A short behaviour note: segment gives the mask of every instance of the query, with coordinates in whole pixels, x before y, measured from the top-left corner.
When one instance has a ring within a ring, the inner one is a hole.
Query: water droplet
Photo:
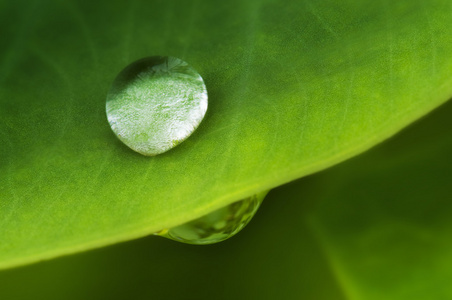
[[[231,204],[197,219],[170,229],[165,229],[154,234],[180,242],[199,245],[216,243],[222,241],[231,237],[237,233],[246,226],[255,214],[268,191],[266,191],[240,201]]]
[[[106,109],[108,120],[112,129],[119,139],[132,149],[144,155],[151,156],[165,152],[179,144],[192,134],[204,117],[207,109],[207,91],[202,78],[194,69],[185,62],[177,58],[171,57],[155,56],[142,59],[134,62],[121,71],[114,81],[107,97]]]

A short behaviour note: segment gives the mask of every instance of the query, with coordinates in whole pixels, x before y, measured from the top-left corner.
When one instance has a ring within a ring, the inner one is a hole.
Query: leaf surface
[[[452,101],[394,138],[364,154],[329,169],[277,188],[271,191],[252,222],[235,237],[224,242],[206,247],[195,247],[151,236],[117,245],[15,269],[0,271],[0,299],[27,299],[39,296],[44,299],[113,299],[136,298],[183,299],[190,295],[196,295],[197,299],[291,299],[348,300],[369,299],[422,300],[426,299],[439,300],[451,298],[451,264],[452,206],[450,202],[452,171],[452,137],[449,131],[452,126]]]
[[[0,52],[0,269],[131,239],[186,222],[237,200],[331,166],[368,149],[447,100],[452,94],[452,27],[452,3],[446,0],[422,1],[330,1],[277,1],[254,0],[229,2],[203,1],[139,1],[123,3],[60,1],[19,1],[0,4],[0,33],[4,42]],[[105,116],[105,98],[111,82],[119,71],[134,60],[151,55],[171,55],[185,60],[201,73],[206,83],[209,95],[209,108],[205,119],[194,135],[171,151],[152,158],[140,156],[121,144],[112,133]]]

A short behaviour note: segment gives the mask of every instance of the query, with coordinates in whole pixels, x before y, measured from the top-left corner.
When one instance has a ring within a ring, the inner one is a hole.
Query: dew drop
[[[154,234],[176,241],[191,244],[203,245],[216,243],[227,239],[236,234],[248,224],[257,211],[268,191],[266,191],[234,203],[214,211],[204,216],[184,224],[168,229],[162,230]]]
[[[153,156],[167,151],[176,146],[191,135],[203,119],[207,109],[207,90],[202,78],[194,69],[185,62],[175,57],[153,56],[133,62],[120,72],[114,81],[107,96],[106,109],[108,120],[113,131],[122,142],[135,151],[147,156]]]

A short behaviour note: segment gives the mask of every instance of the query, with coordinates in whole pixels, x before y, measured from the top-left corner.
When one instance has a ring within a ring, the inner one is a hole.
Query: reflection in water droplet
[[[222,241],[231,237],[245,227],[255,214],[268,191],[266,191],[245,199],[231,204],[197,219],[170,229],[165,229],[154,234],[180,242],[199,245],[216,243]]]
[[[171,57],[154,56],[139,60],[129,65],[116,77],[108,94],[106,106],[108,120],[112,129],[119,139],[132,149],[144,155],[152,156],[165,152],[179,144],[192,134],[204,117],[207,109],[207,93],[205,85],[200,75],[185,62],[177,58]]]

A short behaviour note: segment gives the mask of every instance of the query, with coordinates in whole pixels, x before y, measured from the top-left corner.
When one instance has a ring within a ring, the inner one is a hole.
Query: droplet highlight
[[[167,151],[178,145],[192,134],[199,125],[204,117],[207,110],[207,91],[203,80],[199,73],[185,62],[175,57],[159,56],[144,58],[132,63],[119,73],[113,83],[107,96],[106,107],[107,118],[113,131],[122,142],[135,151],[147,156],[153,156]]]
[[[190,244],[203,245],[217,243],[232,237],[245,227],[250,221],[257,211],[268,191],[266,191],[240,201],[231,204],[197,219],[173,228],[162,230],[154,234],[176,241]]]

